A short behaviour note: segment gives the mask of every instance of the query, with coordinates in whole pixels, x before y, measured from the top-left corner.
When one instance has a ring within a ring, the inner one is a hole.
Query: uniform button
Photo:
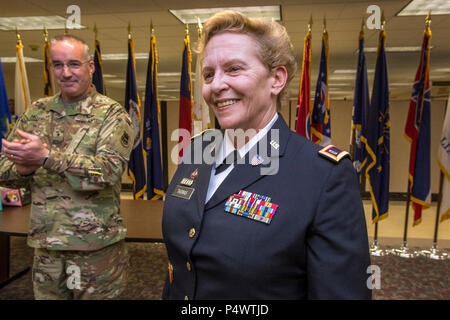
[[[187,262],[186,265],[188,271],[191,271],[191,266],[189,262]]]
[[[188,296],[186,296],[185,295],[184,300],[189,300]]]
[[[195,228],[191,228],[189,231],[189,237],[192,238],[195,236],[196,232]]]

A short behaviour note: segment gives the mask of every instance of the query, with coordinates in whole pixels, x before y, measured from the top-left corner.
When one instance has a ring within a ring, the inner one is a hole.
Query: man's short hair
[[[50,42],[51,44],[52,45],[53,45],[58,42],[67,40],[72,41],[74,41],[82,43],[84,50],[85,53],[88,60],[92,60],[92,58],[89,52],[89,47],[86,42],[82,39],[74,35],[64,34],[66,35],[58,35],[52,38]]]

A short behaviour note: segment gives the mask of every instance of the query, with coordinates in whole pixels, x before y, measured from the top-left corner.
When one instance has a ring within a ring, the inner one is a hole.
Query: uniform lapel
[[[205,205],[205,201],[209,184],[212,167],[212,164],[202,164],[198,166],[195,167],[198,168],[198,175],[197,192],[196,196],[198,212],[199,217],[201,218],[203,214]]]
[[[254,182],[267,176],[266,174],[262,174],[262,169],[269,169],[271,163],[278,157],[278,166],[280,163],[280,159],[283,155],[289,139],[290,131],[280,113],[278,118],[266,136],[265,136],[260,140],[264,145],[266,151],[262,155],[255,151],[259,143],[247,154],[245,164],[237,164],[234,168],[222,183],[205,206],[205,211],[219,204],[233,194],[243,190]],[[255,154],[262,156],[264,162],[257,165],[253,165],[250,163]]]

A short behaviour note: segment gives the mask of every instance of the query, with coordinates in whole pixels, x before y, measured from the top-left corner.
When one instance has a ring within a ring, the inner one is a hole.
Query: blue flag
[[[385,50],[385,43],[386,35],[384,29],[380,33],[371,102],[367,119],[367,130],[364,131],[362,139],[366,146],[367,156],[366,178],[368,179],[369,190],[373,206],[372,218],[374,223],[382,219],[386,218],[388,214],[390,161],[390,128],[389,105],[389,97],[387,65]]]
[[[366,127],[367,116],[369,105],[369,94],[367,72],[366,62],[364,52],[364,33],[362,29],[359,38],[359,52],[357,70],[355,85],[353,110],[350,152],[352,156],[353,163],[358,175],[360,184],[363,176],[361,174],[366,163],[366,152],[364,143],[362,143],[361,138]]]
[[[164,195],[163,179],[162,172],[161,158],[158,116],[159,112],[157,92],[157,61],[156,40],[153,33],[151,37],[149,58],[146,83],[146,92],[144,108],[144,131],[143,135],[144,143],[144,147],[146,152],[147,164],[147,200],[153,200],[162,199]]]
[[[330,109],[328,90],[328,34],[325,30],[322,36],[322,47],[320,65],[317,83],[316,87],[316,91],[313,109],[312,108],[311,137],[312,141],[323,146],[328,146],[331,142]]]
[[[92,82],[95,86],[98,93],[105,95],[106,95],[106,89],[104,85],[103,77],[103,73],[101,55],[100,44],[98,40],[95,40],[95,48],[94,61],[95,69],[94,73],[92,77]]]
[[[6,136],[8,132],[9,125],[11,122],[11,117],[10,113],[8,100],[4,78],[1,61],[0,59],[0,151],[1,149],[1,139],[6,137]]]
[[[128,174],[133,183],[133,193],[134,199],[142,199],[146,190],[146,179],[144,162],[143,157],[143,151],[140,127],[141,118],[139,109],[140,105],[140,101],[137,90],[135,72],[135,64],[134,47],[132,39],[129,39],[128,44],[128,53],[127,74],[125,100],[125,107],[129,114],[133,124],[134,132],[134,143],[130,158],[128,165]]]

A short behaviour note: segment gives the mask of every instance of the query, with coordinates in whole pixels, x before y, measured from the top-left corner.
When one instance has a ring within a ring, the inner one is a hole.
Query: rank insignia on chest
[[[197,168],[191,173],[190,177],[191,179],[195,179],[197,177],[198,173],[198,168]]]
[[[241,216],[268,224],[270,223],[279,205],[271,203],[271,198],[269,197],[241,190],[238,194],[234,194],[229,197],[225,204],[225,212],[226,212]]]

